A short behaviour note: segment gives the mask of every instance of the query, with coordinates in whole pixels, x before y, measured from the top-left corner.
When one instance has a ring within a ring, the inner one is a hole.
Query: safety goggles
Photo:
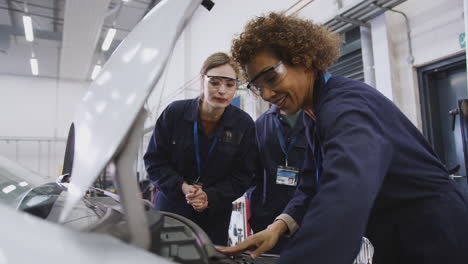
[[[223,85],[227,91],[236,91],[239,85],[239,81],[237,79],[229,78],[231,77],[218,76],[202,75],[207,79],[209,87],[210,88],[219,90]]]
[[[247,85],[248,89],[258,96],[262,96],[262,91],[264,88],[271,89],[275,88],[284,78],[286,75],[287,71],[282,61],[279,61],[278,63],[256,75]]]

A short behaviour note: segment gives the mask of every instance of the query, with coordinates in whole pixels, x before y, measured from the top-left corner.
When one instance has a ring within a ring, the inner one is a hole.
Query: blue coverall
[[[144,158],[146,169],[152,182],[158,190],[154,202],[155,209],[175,213],[191,219],[203,229],[215,244],[222,245],[227,245],[228,230],[232,208],[232,202],[243,194],[250,185],[252,181],[257,152],[256,148],[254,123],[248,114],[238,108],[231,105],[227,107],[215,128],[212,136],[206,136],[199,117],[199,99],[177,101],[172,103],[166,108],[157,121]],[[198,177],[197,166],[194,143],[194,122],[198,122],[198,129],[201,158],[201,165],[205,164],[202,174],[199,180],[208,197],[208,208],[201,213],[197,212],[187,203],[181,188],[183,181],[192,184]],[[206,161],[209,150],[219,130],[219,139],[212,152]]]
[[[392,102],[375,89],[363,83],[334,75],[326,84],[321,73],[314,87],[314,110],[316,121],[304,114],[304,121],[312,158],[308,158],[308,163],[321,165],[319,192],[309,202],[300,197],[292,199],[288,207],[301,205],[307,209],[298,232],[282,252],[280,263],[311,263],[350,264],[359,251],[362,236],[368,237],[375,247],[374,263],[384,264],[405,263],[437,263],[468,264],[468,215],[466,202],[456,189],[445,168],[425,138]],[[313,193],[315,186],[313,176],[301,179],[298,193]]]
[[[269,224],[273,223],[274,219],[283,212],[286,206],[293,196],[297,186],[280,185],[276,183],[277,169],[279,165],[284,167],[286,158],[281,148],[277,133],[275,126],[275,119],[279,127],[285,142],[286,150],[289,150],[288,155],[288,165],[296,168],[300,170],[299,179],[305,177],[312,177],[315,171],[311,170],[301,170],[304,160],[307,147],[308,147],[303,122],[303,111],[299,113],[295,126],[293,128],[288,121],[280,112],[277,106],[273,105],[270,109],[263,114],[255,121],[256,129],[257,142],[259,150],[260,166],[254,182],[255,186],[250,197],[251,210],[250,224],[254,232],[258,232],[266,229]],[[287,239],[283,236],[273,249],[268,252],[278,254],[281,250]],[[296,217],[295,212],[289,212],[292,217]],[[298,223],[301,219],[295,219]],[[292,141],[293,145],[289,146]]]

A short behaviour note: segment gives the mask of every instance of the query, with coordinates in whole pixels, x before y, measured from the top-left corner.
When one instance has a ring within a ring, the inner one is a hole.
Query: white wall
[[[56,79],[0,75],[0,139],[0,154],[44,175],[56,176],[59,168],[63,161],[65,143],[63,139],[67,137],[69,126],[73,118],[75,109],[89,83],[82,82],[58,81]],[[13,139],[5,142],[6,137]],[[41,142],[32,139],[41,139]]]
[[[371,21],[372,47],[373,51],[375,79],[375,88],[377,89],[389,99],[394,101],[393,90],[394,83],[392,77],[395,75],[390,74],[393,69],[392,53],[393,47],[391,41],[390,35],[386,23],[386,15],[382,14]]]
[[[422,129],[421,116],[421,109],[419,99],[419,89],[417,69],[422,66],[465,52],[459,45],[458,40],[459,34],[464,32],[463,7],[463,0],[434,0],[430,1],[420,0],[407,0],[394,9],[404,12],[409,19],[414,60],[413,66],[407,62],[409,53],[405,21],[402,15],[389,11],[374,20],[373,27],[383,26],[382,30],[372,33],[387,33],[386,37],[373,36],[376,77],[380,76],[381,82],[376,84],[377,88],[381,87],[383,92],[388,95],[418,128]],[[336,1],[329,1],[317,0],[300,12],[301,15],[319,22],[324,22],[332,16],[337,10]],[[346,0],[342,3],[344,8],[355,3],[360,0]],[[390,56],[385,58],[390,63],[390,67],[379,62],[379,58],[383,60],[383,56]],[[377,20],[383,20],[382,24]]]
[[[409,17],[413,55],[415,60],[412,65],[408,63],[409,48],[405,21],[402,15],[388,11],[383,15],[374,19],[372,26],[373,34],[372,38],[374,47],[375,66],[377,80],[377,87],[390,97],[418,128],[422,129],[421,116],[421,109],[419,99],[419,89],[417,69],[422,66],[465,52],[459,45],[458,40],[459,34],[464,32],[463,0],[434,0],[430,1],[420,0],[407,0],[394,9],[404,12]],[[336,1],[329,1],[317,0],[301,11],[299,15],[320,22],[324,22],[332,16],[337,10]],[[359,1],[360,0],[344,0],[343,9]],[[384,64],[379,62],[379,58],[388,61]],[[378,33],[387,33],[384,37],[376,35]],[[375,27],[381,26],[380,31]]]
[[[406,29],[403,17],[399,14],[391,12],[386,12],[386,20],[395,53],[394,62],[397,64],[393,73],[397,77],[393,87],[394,101],[400,108],[411,120],[415,124],[422,130],[421,117],[421,111],[419,99],[419,89],[417,77],[417,68],[431,63],[460,53],[464,53],[464,49],[459,46],[458,39],[459,34],[464,32],[463,7],[463,0],[434,0],[430,1],[416,0],[408,0],[394,9],[405,12],[409,19],[414,57],[414,66],[407,63],[408,49],[408,43],[406,33]]]

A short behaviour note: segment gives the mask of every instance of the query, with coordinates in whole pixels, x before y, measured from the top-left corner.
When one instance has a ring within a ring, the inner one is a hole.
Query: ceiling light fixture
[[[31,58],[30,60],[31,70],[33,75],[36,76],[39,74],[38,64],[38,60],[35,58]]]
[[[113,40],[116,33],[116,29],[114,28],[109,28],[109,29],[103,42],[101,49],[104,51],[105,51],[109,50],[111,44]]]
[[[15,190],[16,188],[16,186],[12,185],[10,185],[2,189],[3,193],[7,194]]]
[[[91,75],[91,79],[94,80],[100,72],[102,67],[100,66],[102,65],[96,64],[94,67],[94,68]]]
[[[32,20],[30,16],[24,15],[23,17],[23,21],[25,34],[26,40],[30,42],[34,41],[34,37],[32,24]]]

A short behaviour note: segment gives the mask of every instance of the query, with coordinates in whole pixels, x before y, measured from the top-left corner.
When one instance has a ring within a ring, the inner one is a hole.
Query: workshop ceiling
[[[98,63],[104,63],[120,42],[133,28],[153,6],[161,0],[26,0],[0,0],[0,74],[5,74],[25,76],[32,76],[30,61],[32,57],[38,60],[39,76],[43,77],[67,79],[80,81],[89,80],[94,66]],[[34,35],[34,40],[30,42],[26,40],[23,16],[31,16]],[[110,28],[116,28],[116,34],[109,49],[105,52],[100,48]]]

